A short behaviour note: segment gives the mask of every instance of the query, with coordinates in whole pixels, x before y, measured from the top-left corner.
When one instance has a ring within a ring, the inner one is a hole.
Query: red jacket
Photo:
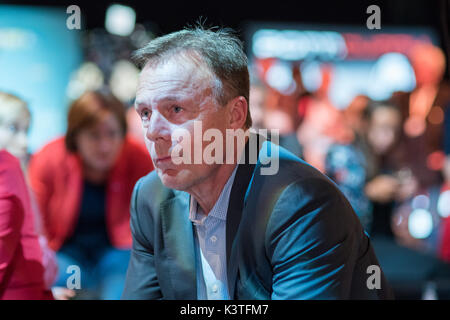
[[[442,259],[447,262],[450,262],[450,216],[445,218],[444,218],[442,222],[443,226],[442,227],[442,231],[440,247],[439,254],[441,258]],[[446,191],[450,190],[450,186],[449,184],[445,184],[442,188],[441,190],[441,194]]]
[[[83,190],[83,177],[81,160],[77,154],[69,152],[65,147],[64,138],[58,138],[48,144],[40,151],[33,156],[30,163],[29,172],[30,182],[40,208],[43,219],[44,228],[50,247],[57,251],[74,232],[79,214]],[[145,147],[129,137],[126,137],[117,160],[110,173],[106,188],[106,225],[109,238],[113,246],[117,248],[130,248],[132,241],[129,218],[130,220],[129,207],[133,188],[138,179],[151,171],[153,167],[150,157]]]
[[[0,299],[28,300],[43,299],[53,299],[51,293],[45,289],[44,278],[44,268],[42,262],[42,252],[34,225],[34,215],[32,211],[28,191],[19,161],[6,151],[0,151]]]

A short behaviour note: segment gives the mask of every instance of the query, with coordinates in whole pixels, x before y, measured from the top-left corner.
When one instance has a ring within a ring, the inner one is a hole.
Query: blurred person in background
[[[298,108],[299,101],[304,97],[310,94],[305,88],[303,84],[299,66],[297,62],[292,62],[290,67],[292,73],[291,78],[291,82],[288,88],[283,89],[277,86],[277,81],[273,79],[269,80],[268,72],[277,64],[276,59],[270,58],[265,59],[257,59],[251,73],[251,90],[257,101],[251,108],[253,108],[259,104],[263,104],[263,108],[259,108],[264,112],[259,112],[257,107],[255,119],[256,128],[258,124],[262,124],[263,119],[262,115],[267,111],[281,111],[288,115],[293,124],[296,129],[302,120],[299,115]]]
[[[276,142],[271,136],[270,139],[300,158],[303,158],[303,149],[297,137],[296,131],[303,119],[311,93],[304,86],[300,71],[299,62],[293,62],[290,67],[292,72],[292,80],[289,89],[282,92],[270,85],[270,81],[267,78],[267,73],[276,61],[275,59],[270,58],[266,59],[257,59],[251,77],[250,95],[252,98],[249,106],[253,121],[252,128],[257,129],[279,130],[279,138]]]
[[[299,157],[302,158],[302,150],[296,136],[294,120],[287,112],[280,110],[266,107],[267,92],[268,88],[263,84],[256,80],[250,85],[250,96],[251,98],[249,108],[252,115],[252,128],[257,129],[269,129],[268,134],[270,134],[270,130],[274,129],[279,130],[279,136],[277,141],[272,141],[277,143]]]
[[[267,97],[267,89],[264,84],[255,79],[250,86],[250,93],[251,101],[249,105],[250,112],[252,115],[252,128],[256,129],[256,130],[264,128],[264,124],[263,119],[266,112],[266,107],[265,105]]]
[[[397,299],[422,299],[430,283],[437,283],[441,279],[448,279],[448,272],[446,267],[432,255],[412,249],[406,246],[404,241],[399,241],[399,228],[396,223],[398,217],[396,213],[405,203],[410,203],[419,190],[419,184],[409,168],[403,166],[405,157],[414,157],[416,154],[404,154],[399,145],[401,138],[402,119],[400,111],[397,106],[389,102],[370,102],[363,115],[363,120],[360,134],[355,134],[355,140],[350,144],[334,144],[328,152],[326,164],[327,168],[327,173],[338,185],[347,197],[370,235],[371,241],[379,258],[380,264],[393,288]],[[404,232],[404,227],[408,228],[408,221],[406,217],[401,225]],[[438,288],[439,294],[442,295],[442,288]]]
[[[326,154],[326,174],[335,181],[350,201],[366,230],[371,234],[382,235],[392,237],[391,222],[391,214],[396,201],[402,202],[413,194],[417,187],[417,183],[413,176],[397,165],[402,156],[397,150],[402,121],[400,112],[397,106],[386,102],[370,103],[365,109],[359,132],[355,131],[355,137],[352,143],[332,145]]]
[[[50,247],[57,251],[57,259],[60,272],[56,284],[65,287],[68,277],[67,268],[73,264],[81,269],[81,288],[86,297],[105,299],[119,299],[122,292],[132,241],[131,237],[129,208],[132,190],[137,180],[153,169],[152,163],[144,146],[127,135],[127,126],[124,105],[110,93],[103,91],[88,91],[72,103],[68,113],[68,127],[66,135],[49,143],[33,156],[30,163],[30,177],[32,186],[42,213],[44,224]]]
[[[310,96],[305,97],[300,101],[298,110],[303,116],[303,120],[297,130],[297,137],[300,144],[303,148],[303,154],[305,161],[317,168],[322,172],[326,172],[326,154],[331,145],[337,143],[346,144],[353,140],[353,133],[345,123],[342,112],[336,108],[330,100],[328,94],[333,72],[332,66],[324,65],[321,69],[323,80],[319,89]]]
[[[448,263],[450,262],[450,144],[448,144],[450,136],[450,115],[447,107],[447,112],[444,124],[444,151],[446,155],[441,159],[441,165],[442,183],[436,184],[426,188],[420,188],[412,200],[404,203],[396,210],[392,226],[397,239],[401,244],[433,255]],[[414,222],[419,211],[423,215],[428,214],[428,227],[422,225],[427,224],[426,221],[419,224]],[[418,230],[415,229],[421,226]]]
[[[270,130],[279,130],[279,137],[278,141],[273,141],[286,149],[291,152],[298,157],[302,159],[302,149],[299,143],[297,138],[293,120],[286,112],[278,110],[272,110],[270,111],[266,111],[263,116],[263,128]]]
[[[342,113],[327,101],[318,100],[314,95],[309,100],[304,119],[296,132],[298,141],[303,148],[303,155],[305,160],[322,172],[325,172],[325,162],[327,151],[332,144],[339,143],[349,143],[353,138],[353,133],[345,124]]]
[[[397,208],[394,213],[394,218],[392,222],[392,228],[398,242],[403,245],[413,249],[429,253],[440,258],[445,261],[450,262],[450,179],[450,158],[448,155],[442,167],[443,183],[426,188],[422,188],[418,190],[410,201],[406,201]],[[418,213],[427,216],[425,221],[416,219]]]
[[[365,131],[364,124],[364,114],[369,106],[370,100],[368,96],[362,95],[357,95],[344,110],[342,110],[343,115],[343,119],[344,119],[347,126],[357,135],[363,135],[364,129]]]
[[[433,158],[442,151],[444,112],[450,101],[450,86],[443,79],[446,64],[444,54],[441,49],[431,44],[422,44],[412,47],[409,57],[414,71],[416,82],[416,88],[411,92],[398,92],[393,94],[392,101],[400,107],[404,121],[402,140],[400,146],[406,154],[415,154],[407,158],[405,163],[417,178],[421,187],[426,188],[442,183],[440,172],[443,166],[437,165]]]
[[[0,145],[19,160],[23,169],[26,167],[28,161],[27,144],[27,136],[31,118],[31,115],[28,109],[26,102],[14,95],[0,91],[0,125],[1,123],[0,132]]]
[[[27,133],[30,121],[30,115],[26,103],[19,98],[11,94],[0,92],[0,299],[38,300],[45,299],[53,299],[50,288],[55,278],[57,271],[53,253],[46,245],[45,237],[39,235],[36,225],[40,223],[35,213],[22,169],[27,157]]]

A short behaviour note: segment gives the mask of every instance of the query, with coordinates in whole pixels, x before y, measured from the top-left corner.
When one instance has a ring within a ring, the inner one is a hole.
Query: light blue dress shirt
[[[195,199],[191,195],[190,212],[189,219],[193,222],[195,233],[197,288],[197,296],[199,300],[230,300],[228,289],[227,279],[226,234],[226,220],[230,194],[238,165],[235,168],[224,187],[218,199],[209,214],[205,215]]]

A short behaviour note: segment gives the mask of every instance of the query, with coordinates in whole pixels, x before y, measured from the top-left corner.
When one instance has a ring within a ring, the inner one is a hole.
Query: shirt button
[[[217,293],[218,289],[217,283],[216,285],[215,283],[212,287],[212,291],[213,293]]]
[[[217,237],[214,235],[209,239],[214,243],[217,241]]]

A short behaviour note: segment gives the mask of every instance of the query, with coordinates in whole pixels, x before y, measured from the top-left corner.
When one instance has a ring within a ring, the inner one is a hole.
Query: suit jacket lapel
[[[227,266],[227,274],[228,290],[231,298],[233,300],[238,268],[237,253],[237,249],[234,241],[242,217],[242,213],[245,205],[245,198],[249,185],[254,173],[255,164],[251,164],[249,160],[250,153],[249,142],[246,143],[245,150],[245,162],[239,165],[235,177],[231,191],[227,214],[226,229],[226,244]],[[258,150],[262,141],[260,136],[256,135]]]
[[[184,193],[179,192],[177,196],[162,203],[160,207],[160,212],[166,251],[167,255],[169,274],[172,285],[173,295],[168,299],[188,299],[193,300],[197,299],[195,250],[194,243],[194,236],[192,223],[189,219],[189,195]]]

